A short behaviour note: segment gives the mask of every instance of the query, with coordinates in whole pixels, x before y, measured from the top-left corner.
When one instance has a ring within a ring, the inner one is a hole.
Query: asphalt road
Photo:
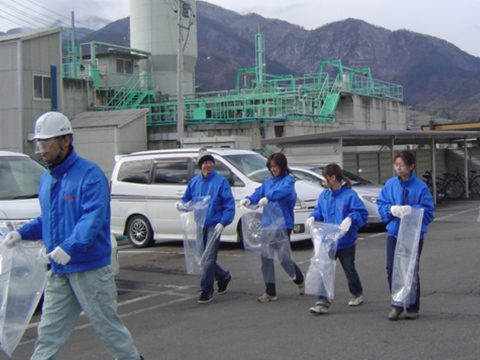
[[[223,295],[215,294],[213,303],[198,305],[200,277],[184,275],[184,263],[181,243],[162,244],[145,250],[131,248],[126,241],[119,241],[121,270],[117,278],[119,311],[132,334],[139,350],[146,360],[169,359],[317,359],[393,359],[397,360],[428,359],[480,359],[480,225],[477,221],[479,210],[479,200],[447,201],[439,205],[435,214],[436,220],[429,227],[420,263],[420,271],[422,291],[420,317],[417,321],[400,320],[395,322],[388,321],[389,297],[385,268],[385,245],[386,233],[379,230],[362,232],[357,243],[357,267],[363,284],[365,303],[355,309],[346,305],[350,297],[341,266],[337,265],[335,296],[329,315],[313,316],[307,311],[314,302],[314,296],[299,296],[293,283],[281,283],[277,285],[278,301],[264,304],[257,303],[256,298],[263,293],[263,285],[253,281],[241,246],[228,244],[222,245],[218,262],[232,273],[233,278],[227,293]],[[87,319],[82,316],[70,340],[61,350],[60,360],[93,360],[110,358]],[[12,359],[25,360],[32,355],[39,315],[35,314]],[[294,244],[293,256],[305,273],[312,253],[312,245],[308,242]],[[9,359],[2,352],[0,359]]]

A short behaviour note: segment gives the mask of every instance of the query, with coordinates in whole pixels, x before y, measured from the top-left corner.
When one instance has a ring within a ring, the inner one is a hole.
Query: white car
[[[111,222],[112,232],[116,235],[126,235],[133,246],[140,248],[150,246],[156,241],[183,240],[179,213],[175,210],[174,203],[180,200],[186,189],[188,181],[201,172],[196,162],[200,149],[178,149],[140,152],[118,157],[111,178],[111,207],[112,213]],[[266,179],[271,176],[266,167],[267,158],[253,151],[224,148],[207,148],[215,159],[215,170],[229,181],[237,205],[241,199],[251,194]],[[305,222],[316,204],[321,189],[305,181],[297,181],[295,186],[297,194],[297,202],[294,210],[295,218],[291,240],[296,241],[311,239],[309,233],[305,231]],[[231,242],[241,242],[241,212],[237,206],[234,222],[226,227],[222,234],[222,241]]]
[[[38,191],[40,179],[43,174],[46,170],[43,166],[25,154],[12,152],[0,151],[0,236],[5,237],[8,233],[19,229],[26,223],[39,216],[41,212],[40,205],[38,199]],[[116,276],[119,271],[117,244],[116,240],[112,234],[111,238],[112,248],[112,268]]]
[[[45,168],[25,154],[4,151],[0,151],[0,230],[5,236],[8,232],[17,230],[27,222],[40,215],[40,208],[38,200],[38,188],[41,176],[45,172]]]
[[[363,202],[368,212],[368,217],[366,225],[379,225],[383,224],[379,214],[376,202],[382,188],[382,186],[355,174],[345,170],[343,170],[343,174],[351,180],[353,190],[357,192],[358,195]],[[307,181],[322,189],[325,189],[325,180],[322,174],[323,166],[294,165],[296,166],[290,166],[292,173],[297,179]]]

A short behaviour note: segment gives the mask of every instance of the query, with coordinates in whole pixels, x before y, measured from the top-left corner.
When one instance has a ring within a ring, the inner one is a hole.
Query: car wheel
[[[130,242],[134,247],[139,248],[143,248],[151,246],[154,242],[153,237],[153,232],[150,224],[147,218],[141,215],[134,215],[129,221],[127,225],[127,235]]]
[[[261,246],[263,242],[263,234],[261,222],[261,213],[255,213],[255,216],[251,218],[246,221],[242,219],[241,231],[241,235],[242,241],[245,247],[255,248]]]

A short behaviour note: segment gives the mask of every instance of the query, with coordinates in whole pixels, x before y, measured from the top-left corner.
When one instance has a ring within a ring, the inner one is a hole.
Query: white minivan
[[[111,230],[116,235],[126,235],[133,246],[140,248],[150,246],[156,241],[183,240],[179,214],[173,205],[180,200],[190,179],[200,173],[197,160],[200,149],[196,149],[179,149],[139,152],[123,156],[117,156],[111,179]],[[253,193],[260,184],[271,175],[266,167],[266,157],[252,151],[226,148],[208,148],[207,150],[215,157],[215,171],[224,176],[230,184],[237,205],[241,199]],[[316,204],[321,189],[304,181],[296,181],[297,202],[295,208],[295,222],[292,232],[292,241],[309,240],[311,235],[305,230],[305,222]],[[234,222],[226,227],[222,234],[222,241],[231,242],[241,241],[241,212],[237,206]]]

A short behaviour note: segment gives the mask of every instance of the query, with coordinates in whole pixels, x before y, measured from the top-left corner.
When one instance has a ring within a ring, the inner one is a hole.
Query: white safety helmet
[[[39,117],[36,121],[34,139],[47,139],[60,136],[69,135],[73,134],[72,128],[69,120],[66,116],[61,113],[57,112],[47,112]]]

